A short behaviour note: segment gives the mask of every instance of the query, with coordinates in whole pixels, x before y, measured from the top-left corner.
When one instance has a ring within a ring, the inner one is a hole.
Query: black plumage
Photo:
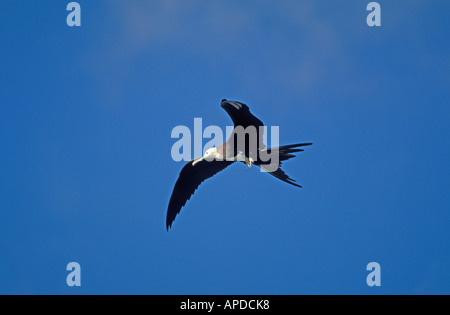
[[[271,148],[266,148],[263,142],[264,124],[256,117],[251,113],[248,106],[240,102],[232,101],[222,100],[221,105],[231,118],[235,128],[227,141],[212,151],[214,159],[210,160],[204,156],[188,162],[181,171],[172,193],[168,207],[166,221],[166,228],[168,231],[177,216],[202,182],[223,170],[236,161],[237,153],[240,152],[245,156],[245,163],[250,167],[252,163],[265,170],[271,175],[287,183],[297,187],[301,187],[281,169],[282,162],[295,157],[294,153],[303,151],[300,147],[311,145],[311,143],[302,143]],[[241,127],[244,129],[249,127],[256,128],[256,145],[252,147],[249,145],[250,139],[246,135],[244,147],[239,147],[238,135],[238,131]],[[264,153],[271,154],[278,154],[278,166],[277,164],[274,171],[272,168],[271,161],[265,161],[259,157]]]

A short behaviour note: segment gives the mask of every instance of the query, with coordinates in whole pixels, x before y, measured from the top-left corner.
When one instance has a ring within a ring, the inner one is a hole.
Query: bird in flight
[[[248,169],[253,164],[261,168],[271,175],[291,185],[302,188],[281,169],[281,163],[296,156],[292,154],[304,150],[299,147],[309,146],[313,143],[301,143],[270,148],[266,148],[263,141],[264,131],[264,124],[256,117],[251,113],[248,106],[240,102],[223,99],[220,106],[228,113],[234,124],[234,129],[227,141],[221,145],[207,150],[203,156],[188,162],[182,169],[176,182],[169,202],[166,219],[166,230],[170,229],[176,217],[180,212],[182,208],[191,197],[202,182],[223,170],[235,162],[242,162],[246,164]]]

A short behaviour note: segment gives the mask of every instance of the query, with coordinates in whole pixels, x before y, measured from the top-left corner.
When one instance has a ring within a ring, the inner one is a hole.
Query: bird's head
[[[231,115],[232,114],[241,111],[247,112],[249,111],[249,107],[245,104],[237,101],[232,101],[224,99],[221,102],[221,107],[227,111],[227,113]]]
[[[215,148],[211,148],[207,150],[206,150],[205,154],[199,159],[195,161],[194,161],[192,165],[194,166],[199,162],[204,160],[211,161],[215,158],[217,157],[217,148],[213,147]]]

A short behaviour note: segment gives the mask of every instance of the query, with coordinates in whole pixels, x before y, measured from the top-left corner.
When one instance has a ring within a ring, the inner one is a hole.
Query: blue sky
[[[381,1],[382,27],[372,29],[366,25],[366,1],[81,1],[82,27],[70,29],[66,24],[66,1],[21,1],[3,0],[0,12],[0,98],[0,294],[43,294],[312,294],[423,294],[450,293],[449,208],[450,61],[448,1]],[[299,190],[245,165],[236,165],[203,184],[178,217],[170,233],[164,229],[168,201],[182,164],[171,160],[171,129],[178,125],[193,127],[194,117],[202,117],[204,125],[230,126],[231,120],[220,107],[221,98],[243,101],[265,124],[280,126],[280,143],[314,142],[313,146],[285,164],[285,171],[305,188]],[[75,260],[82,267],[82,287],[70,289],[66,284],[66,265]],[[382,269],[382,287],[372,289],[366,285],[367,263],[377,261]]]

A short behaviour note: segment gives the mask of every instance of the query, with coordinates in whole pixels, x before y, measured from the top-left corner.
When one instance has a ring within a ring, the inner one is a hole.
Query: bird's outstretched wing
[[[174,187],[169,203],[166,220],[166,228],[168,231],[179,212],[180,213],[181,209],[191,197],[202,182],[220,172],[234,162],[230,161],[220,161],[214,160],[212,161],[204,160],[197,162],[194,167],[193,163],[201,158],[190,161],[186,164],[181,171],[178,179]]]
[[[265,147],[263,140],[264,133],[263,129],[259,127],[264,127],[264,123],[251,113],[248,106],[243,103],[235,101],[229,101],[225,99],[221,101],[221,107],[226,111],[232,120],[235,127],[242,126],[244,129],[250,126],[255,126],[257,133],[257,149],[264,149]],[[232,137],[236,136],[234,131]]]

